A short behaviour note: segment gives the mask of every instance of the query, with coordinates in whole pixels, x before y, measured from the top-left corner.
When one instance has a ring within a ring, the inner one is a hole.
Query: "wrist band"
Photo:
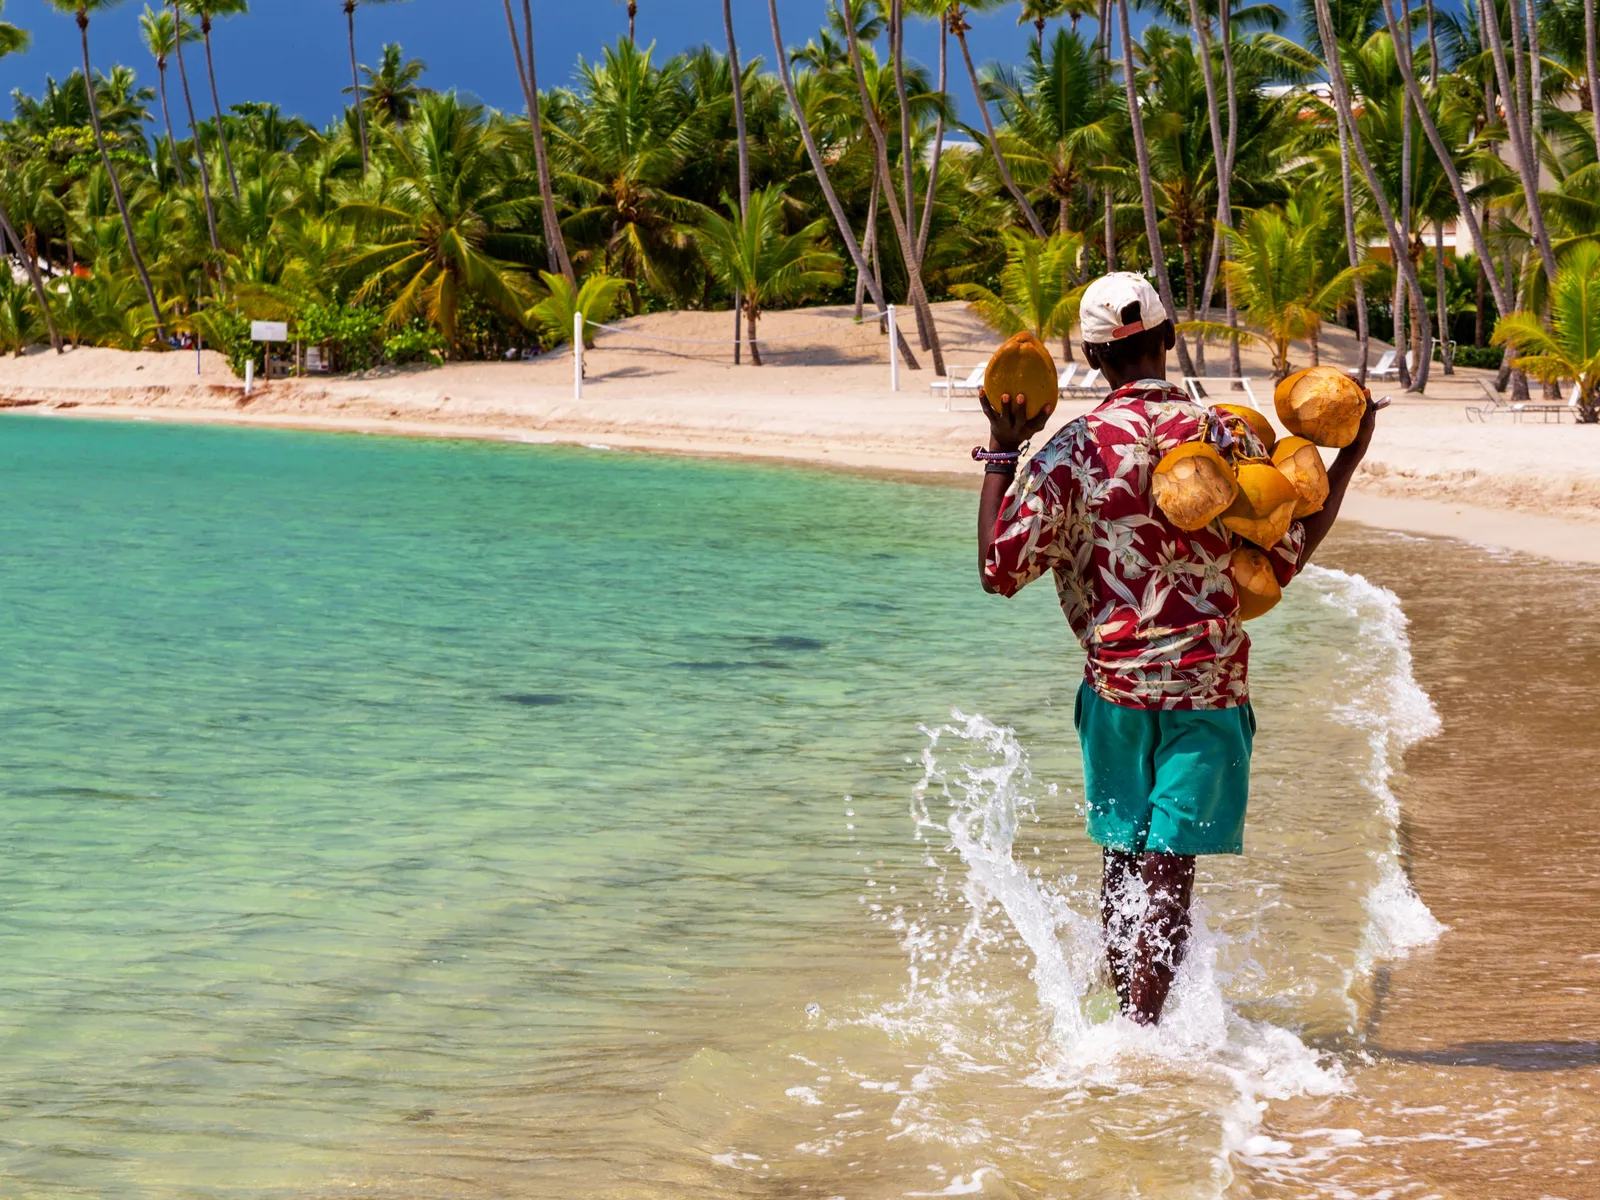
[[[1007,463],[1014,465],[1020,460],[1020,451],[992,451],[986,450],[981,447],[974,447],[970,456],[976,461],[987,463]]]
[[[1015,475],[1017,464],[1015,460],[1009,461],[989,461],[985,463],[984,471],[985,475],[1001,475],[1009,477]]]

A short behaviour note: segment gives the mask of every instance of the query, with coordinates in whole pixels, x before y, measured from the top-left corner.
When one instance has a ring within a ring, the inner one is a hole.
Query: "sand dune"
[[[848,307],[772,312],[761,321],[765,366],[732,365],[730,312],[658,314],[615,322],[587,355],[583,398],[574,399],[570,350],[527,363],[471,363],[380,369],[357,376],[274,380],[248,397],[217,354],[180,353],[134,353],[84,348],[58,356],[44,350],[0,361],[0,405],[65,415],[226,421],[551,442],[600,443],[617,448],[790,459],[853,469],[976,476],[967,454],[987,428],[972,399],[946,403],[930,393],[932,356],[918,350],[919,369],[903,368],[900,393],[890,392],[888,342],[875,321],[857,325]],[[1425,399],[1403,395],[1397,384],[1381,385],[1397,402],[1384,417],[1350,513],[1365,522],[1510,546],[1558,557],[1600,562],[1600,429],[1494,418],[1487,424],[1469,423],[1463,409],[1485,403],[1479,380],[1493,373],[1463,369],[1451,380],[1436,375]],[[965,373],[988,356],[997,341],[959,302],[935,306],[948,370]],[[1243,360],[1257,398],[1270,410],[1269,369],[1265,353],[1249,348]],[[1353,334],[1329,328],[1322,361],[1347,366],[1356,357]],[[1059,407],[1057,423],[1085,411],[1094,401],[1071,398]],[[1226,370],[1225,348],[1206,349],[1211,373]]]

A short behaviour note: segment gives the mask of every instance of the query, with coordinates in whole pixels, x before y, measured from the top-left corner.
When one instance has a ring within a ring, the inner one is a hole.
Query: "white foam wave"
[[[1401,809],[1391,784],[1407,748],[1437,733],[1442,725],[1432,701],[1416,681],[1407,627],[1408,620],[1396,595],[1358,575],[1310,565],[1302,577],[1320,591],[1325,602],[1355,619],[1358,627],[1356,648],[1345,657],[1351,696],[1332,711],[1338,721],[1366,733],[1371,753],[1362,782],[1374,797],[1389,831],[1387,843],[1373,852],[1378,874],[1364,901],[1368,921],[1354,968],[1357,978],[1369,973],[1378,961],[1400,957],[1437,939],[1445,929],[1414,891],[1404,871],[1400,845]]]

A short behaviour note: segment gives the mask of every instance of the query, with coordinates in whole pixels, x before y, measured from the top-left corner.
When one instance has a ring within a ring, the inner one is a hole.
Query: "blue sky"
[[[332,117],[343,101],[339,89],[349,85],[348,49],[341,0],[255,0],[251,15],[218,24],[213,34],[219,89],[224,105],[249,100],[273,102],[320,125]],[[499,0],[411,0],[360,7],[355,15],[359,61],[375,65],[382,42],[397,41],[428,64],[427,85],[442,89],[455,87],[497,107],[522,109]],[[539,78],[544,88],[569,81],[578,56],[597,57],[601,46],[627,33],[625,4],[614,0],[534,0]],[[31,50],[0,60],[0,111],[10,116],[10,93],[16,87],[37,95],[47,74],[62,78],[81,62],[76,23],[41,0],[5,0],[3,17],[33,34]],[[720,48],[724,40],[720,0],[639,0],[637,35],[641,46],[654,41],[662,57],[708,41]],[[92,19],[89,32],[93,66],[102,72],[118,61],[135,67],[144,83],[155,85],[155,68],[139,39],[138,19],[146,0],[125,0],[117,7]],[[973,16],[970,39],[976,61],[1021,60],[1032,27],[1017,28],[1015,6],[999,13]],[[771,64],[772,44],[766,0],[734,0],[736,25],[743,57],[758,55]],[[803,44],[823,24],[827,0],[778,0],[784,35],[790,45]],[[938,40],[932,24],[917,21],[908,35],[908,51],[933,70]],[[951,42],[951,91],[967,100],[963,111],[975,118],[955,43]]]

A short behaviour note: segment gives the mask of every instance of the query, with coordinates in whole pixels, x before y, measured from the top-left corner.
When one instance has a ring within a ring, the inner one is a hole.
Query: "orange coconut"
[[[1296,519],[1308,516],[1321,510],[1329,493],[1329,479],[1319,450],[1311,441],[1298,437],[1290,437],[1282,440],[1272,454],[1272,462],[1289,480],[1300,497],[1293,514]]]
[[[1212,406],[1213,411],[1238,417],[1245,421],[1263,443],[1267,452],[1271,453],[1277,441],[1277,435],[1270,421],[1265,414],[1251,406],[1227,403],[1219,403]]]
[[[1269,549],[1280,541],[1292,523],[1299,494],[1285,475],[1269,462],[1247,461],[1235,467],[1239,488],[1237,497],[1222,516],[1222,523],[1233,532],[1264,549]]]
[[[1155,468],[1151,480],[1151,492],[1158,506],[1173,525],[1182,530],[1193,531],[1203,528],[1223,513],[1234,501],[1238,488],[1233,469],[1212,446],[1204,442],[1189,442],[1179,446],[1166,455]]]
[[[1274,403],[1280,420],[1291,434],[1305,438],[1321,446],[1341,448],[1351,443],[1356,435],[1367,404],[1364,390],[1352,377],[1332,367],[1313,367],[1289,375],[1275,388]]]
[[[1276,605],[1281,598],[1281,587],[1266,555],[1260,550],[1250,546],[1240,546],[1233,551],[1230,558],[1230,567],[1239,604],[1239,616],[1241,620],[1251,620],[1264,614]]]
[[[991,358],[985,372],[984,390],[991,404],[997,404],[1002,395],[1026,396],[1026,414],[1030,419],[1041,412],[1052,413],[1058,401],[1059,379],[1054,361],[1047,347],[1030,331],[1022,331],[1004,342]]]

